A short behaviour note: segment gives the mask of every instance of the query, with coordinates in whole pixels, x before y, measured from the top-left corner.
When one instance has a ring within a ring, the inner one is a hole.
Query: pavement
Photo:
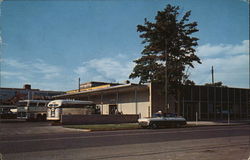
[[[28,135],[33,134],[31,135],[38,134],[43,134],[62,133],[67,133],[80,131],[80,130],[68,128],[65,128],[61,126],[53,126],[48,122],[28,122],[21,120],[15,120],[11,119],[13,120],[0,120],[0,140],[1,138],[2,137],[9,136]]]
[[[7,136],[0,138],[0,152],[2,155],[4,160],[42,160],[46,159],[61,160],[83,160],[81,159],[88,160],[134,160],[149,160],[153,159],[160,160],[184,160],[182,159],[193,160],[248,160],[250,153],[250,124],[241,124],[243,125],[217,126],[217,125],[201,127],[175,128],[158,129],[154,130],[150,129],[144,129],[117,131],[82,132],[77,132],[63,133],[65,132],[56,133],[40,134]],[[39,124],[45,126],[47,124]],[[27,125],[33,125],[28,123],[27,123]]]
[[[6,136],[24,135],[31,134],[42,134],[61,133],[81,132],[88,131],[86,132],[90,131],[85,129],[80,129],[66,128],[62,126],[53,126],[48,122],[27,122],[23,120],[11,119],[6,120],[0,119],[0,138]],[[250,121],[230,121],[230,124],[226,121],[188,121],[187,123],[187,127],[192,127],[211,126],[220,126],[235,125],[239,125],[250,124]]]
[[[232,125],[237,125],[250,124],[250,120],[241,120],[235,121],[235,120],[233,121],[187,121],[187,125],[192,126],[217,126]]]

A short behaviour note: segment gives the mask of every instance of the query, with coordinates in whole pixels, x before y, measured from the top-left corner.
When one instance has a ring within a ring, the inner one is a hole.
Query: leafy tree
[[[171,92],[173,92],[168,94],[176,93],[176,88],[183,84],[194,84],[194,82],[189,79],[189,75],[185,72],[189,67],[194,68],[193,63],[196,62],[201,63],[200,59],[195,55],[195,51],[196,51],[194,47],[198,45],[198,38],[190,36],[194,33],[198,31],[197,26],[197,22],[192,22],[188,23],[191,12],[190,10],[184,14],[179,13],[180,8],[176,6],[167,5],[163,11],[158,11],[158,12],[155,18],[155,22],[149,22],[146,18],[144,24],[145,25],[137,25],[137,31],[141,33],[139,38],[143,38],[142,44],[146,45],[141,53],[142,57],[134,61],[136,64],[129,78],[139,78],[141,83],[153,82],[157,82],[164,83],[166,78],[165,75],[167,75],[167,79],[168,87]]]

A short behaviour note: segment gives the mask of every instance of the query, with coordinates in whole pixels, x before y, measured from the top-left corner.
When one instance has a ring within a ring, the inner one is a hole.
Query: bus
[[[54,100],[49,103],[48,102],[47,113],[47,120],[54,121],[60,121],[62,115],[87,115],[96,114],[100,114],[100,109],[98,109],[94,103],[95,102],[89,101],[71,100]]]
[[[39,121],[46,120],[47,106],[47,104],[52,100],[19,100],[17,104],[17,118],[20,119],[24,119],[28,121],[31,120],[37,120]]]

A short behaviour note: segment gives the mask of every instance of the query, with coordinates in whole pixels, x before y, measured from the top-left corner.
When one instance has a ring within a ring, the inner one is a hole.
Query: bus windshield
[[[35,102],[30,102],[29,105],[31,107],[36,107],[37,105],[37,103]]]
[[[39,104],[38,102],[38,107],[42,107],[46,106],[46,103],[40,102]]]

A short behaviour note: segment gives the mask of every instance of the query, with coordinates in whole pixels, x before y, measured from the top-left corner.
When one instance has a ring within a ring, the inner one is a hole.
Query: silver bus
[[[17,104],[17,117],[18,119],[33,120],[46,120],[47,108],[47,104],[51,101],[49,100],[19,100]]]
[[[91,101],[70,100],[54,100],[49,103],[48,102],[47,113],[47,120],[54,121],[58,121],[60,120],[62,115],[83,115],[98,114],[99,110],[97,109],[95,104]]]

